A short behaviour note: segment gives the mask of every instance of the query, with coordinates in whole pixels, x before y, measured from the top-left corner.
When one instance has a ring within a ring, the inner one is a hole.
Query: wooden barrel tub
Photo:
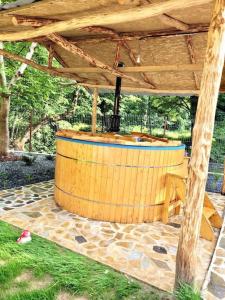
[[[149,222],[160,220],[162,215],[162,205],[165,199],[165,174],[169,172],[179,174],[183,173],[184,155],[184,146],[177,142],[166,142],[156,141],[152,143],[148,142],[135,142],[133,137],[126,140],[113,138],[108,135],[101,136],[82,133],[67,130],[58,132],[56,136],[57,153],[56,158],[55,181],[55,200],[58,205],[69,211],[88,218],[105,221],[125,223],[134,223]]]

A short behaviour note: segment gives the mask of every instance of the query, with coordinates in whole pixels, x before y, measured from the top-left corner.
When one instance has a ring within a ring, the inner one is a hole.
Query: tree
[[[10,107],[10,101],[11,91],[17,82],[23,75],[27,67],[27,65],[23,63],[19,67],[9,79],[6,74],[4,57],[0,54],[0,155],[6,155],[8,154],[9,146],[9,129],[8,122]],[[32,58],[35,48],[38,44],[32,42],[26,55],[27,60]],[[0,49],[3,49],[4,45],[3,42],[0,42]]]

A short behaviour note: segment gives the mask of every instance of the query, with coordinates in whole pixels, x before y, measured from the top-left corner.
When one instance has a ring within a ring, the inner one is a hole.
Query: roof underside
[[[105,26],[126,37],[127,48],[120,45],[119,60],[125,63],[126,68],[136,65],[129,53],[138,60],[140,56],[140,66],[158,66],[181,65],[197,64],[203,66],[203,63],[207,40],[207,28],[210,22],[212,10],[212,1],[203,5],[180,9],[170,11],[167,16],[187,24],[194,32],[182,30],[167,25],[160,16],[154,17],[132,22],[121,23]],[[138,6],[164,2],[170,0],[138,0],[128,1],[106,0],[53,0],[44,0],[20,7],[0,12],[0,33],[20,31],[25,30],[23,26],[14,26],[12,23],[12,15],[20,15],[24,16],[58,20],[60,21],[83,16],[100,13],[104,19],[104,13],[115,12]],[[166,94],[194,94],[194,91],[198,91],[201,78],[202,70],[193,71],[191,70],[185,71],[181,68],[177,71],[165,71],[138,73],[129,73],[129,75],[138,79],[143,82],[143,84],[131,81],[128,79],[123,78],[122,85],[131,91],[136,89],[140,92],[146,92],[151,93],[150,89],[154,89]],[[93,57],[112,67],[115,62],[115,57],[118,44],[118,39],[105,33],[91,32],[85,29],[80,29],[57,33],[73,42]],[[54,55],[59,58],[64,62],[64,67],[72,68],[83,67],[92,67],[87,61],[55,44],[46,38],[36,38],[47,47],[51,46],[55,51]],[[81,81],[95,85],[101,86],[103,90],[114,86],[115,82],[115,76],[107,72],[97,73],[86,73],[81,71],[79,74],[73,74]],[[223,76],[221,84],[221,90],[225,90],[225,72],[223,72]],[[117,2],[122,2],[129,3],[121,5]],[[25,29],[32,29],[32,27],[26,27]]]

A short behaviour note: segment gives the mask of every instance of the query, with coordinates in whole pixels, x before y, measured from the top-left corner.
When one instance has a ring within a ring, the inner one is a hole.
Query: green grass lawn
[[[22,230],[0,221],[0,300],[26,300],[77,299],[78,296],[82,296],[87,300],[96,299],[112,300],[129,299],[147,300],[166,299],[171,299],[170,295],[164,293],[147,286],[120,273],[106,266],[100,264],[85,257],[63,248],[51,242],[37,236],[33,235],[32,242],[23,245],[15,243]],[[63,293],[67,298],[60,297]]]

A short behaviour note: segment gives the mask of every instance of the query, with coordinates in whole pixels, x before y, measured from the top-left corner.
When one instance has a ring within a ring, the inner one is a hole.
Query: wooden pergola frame
[[[195,283],[197,252],[197,246],[201,221],[205,188],[213,133],[214,121],[224,62],[225,56],[225,0],[215,0],[212,19],[208,34],[208,40],[201,84],[196,73],[201,67],[196,62],[195,53],[192,41],[192,34],[208,31],[208,24],[200,24],[191,26],[173,18],[169,14],[172,10],[209,3],[211,0],[169,0],[165,2],[151,4],[151,0],[144,6],[126,9],[122,9],[118,12],[105,13],[103,18],[100,14],[95,14],[84,17],[79,17],[64,21],[46,20],[35,19],[24,16],[13,16],[12,20],[15,25],[31,26],[35,28],[16,32],[0,33],[0,41],[38,40],[46,44],[49,49],[49,62],[48,67],[44,67],[3,50],[0,53],[6,57],[24,62],[36,68],[54,75],[72,78],[84,85],[95,89],[93,107],[93,118],[96,118],[97,88],[113,89],[106,76],[107,85],[100,85],[96,83],[91,83],[88,79],[79,77],[78,73],[99,73],[104,76],[108,73],[130,80],[143,86],[139,88],[126,88],[134,91],[141,92],[147,91],[157,94],[167,93],[168,91],[159,90],[155,87],[150,78],[146,77],[145,72],[164,72],[172,70],[192,72],[195,80],[196,90],[173,91],[173,94],[199,94],[199,98],[195,123],[193,133],[192,154],[189,173],[187,198],[184,219],[182,224],[177,255],[176,286],[181,282]],[[146,39],[150,37],[158,36],[181,35],[186,36],[186,43],[190,59],[190,64],[163,66],[139,66],[135,64],[132,50],[125,41],[139,37]],[[78,41],[93,43],[101,40],[110,39],[124,47],[129,54],[133,66],[119,69],[111,67],[92,57],[77,45]],[[172,24],[175,29],[168,31],[126,34],[109,31],[106,25],[140,20],[154,16],[159,17],[163,23]],[[52,59],[54,55],[54,45],[57,45],[89,62],[91,66],[87,68],[66,68],[53,69],[52,64]],[[102,37],[86,37],[73,40],[63,38],[59,33],[68,30],[82,28],[94,32],[101,32],[106,35]],[[129,75],[130,72],[142,73],[143,82]],[[119,4],[124,5],[124,0],[117,0]],[[91,130],[95,132],[95,125]]]

